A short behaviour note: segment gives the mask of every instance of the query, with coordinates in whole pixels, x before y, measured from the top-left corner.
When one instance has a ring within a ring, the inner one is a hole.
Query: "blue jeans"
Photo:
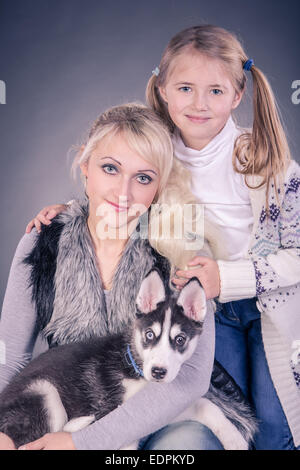
[[[167,426],[148,436],[140,441],[139,448],[141,450],[224,450],[220,442],[210,429],[203,425],[195,421],[181,421],[183,422],[174,423]]]
[[[246,299],[218,305],[216,316],[216,358],[235,380],[253,406],[259,421],[259,429],[254,442],[255,450],[288,450],[295,449],[290,430],[272,381],[266,359],[262,340],[260,314],[256,306],[256,299]]]

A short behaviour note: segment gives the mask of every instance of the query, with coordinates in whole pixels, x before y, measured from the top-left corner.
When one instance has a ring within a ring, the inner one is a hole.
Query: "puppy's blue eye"
[[[186,340],[186,338],[184,336],[180,335],[179,335],[175,338],[175,342],[177,346],[183,346],[185,344]]]
[[[149,341],[153,341],[153,340],[155,337],[154,332],[150,329],[151,330],[147,330],[145,334],[146,339]]]

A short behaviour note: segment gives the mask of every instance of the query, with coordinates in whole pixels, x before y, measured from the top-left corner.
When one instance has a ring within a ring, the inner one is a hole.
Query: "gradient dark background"
[[[150,1],[140,0],[0,0],[0,80],[5,81],[7,89],[6,104],[0,105],[1,251],[0,296],[1,304],[5,289],[10,265],[17,244],[24,232],[26,224],[44,205],[69,200],[80,192],[80,184],[72,182],[69,171],[71,161],[67,159],[69,149],[80,142],[89,126],[99,113],[109,106],[132,100],[144,101],[145,86],[152,71],[159,62],[163,49],[172,35],[186,27],[202,23],[212,23],[234,31],[242,41],[249,55],[266,74],[274,89],[288,133],[289,140],[294,158],[300,162],[300,143],[299,126],[300,106],[292,103],[292,82],[300,79],[299,55],[300,49],[300,0],[273,1],[267,0],[242,1],[238,0],[154,0]],[[243,124],[251,124],[251,102],[248,95],[239,112]]]

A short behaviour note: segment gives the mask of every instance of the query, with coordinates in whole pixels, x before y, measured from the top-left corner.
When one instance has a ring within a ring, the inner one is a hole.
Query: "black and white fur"
[[[183,288],[179,296],[167,290],[157,270],[153,269],[143,281],[137,299],[138,314],[133,328],[129,328],[123,333],[55,347],[35,359],[16,376],[0,395],[0,430],[12,438],[16,447],[36,439],[49,432],[66,431],[73,432],[83,428],[107,414],[146,385],[147,381],[170,382],[176,377],[183,362],[190,358],[196,347],[206,313],[206,303],[204,291],[196,278],[191,279]],[[256,424],[251,411],[237,386],[220,365],[215,363],[210,389],[205,397],[201,398],[174,420],[179,421],[187,419],[197,420],[209,427],[222,443],[225,449],[248,449],[256,429]],[[137,368],[143,372],[138,376],[128,358],[128,344]],[[138,448],[135,442],[128,449]]]

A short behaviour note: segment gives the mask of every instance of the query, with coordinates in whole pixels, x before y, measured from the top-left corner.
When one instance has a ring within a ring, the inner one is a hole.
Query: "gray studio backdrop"
[[[80,184],[72,183],[69,172],[70,164],[66,156],[72,145],[79,143],[91,123],[101,111],[112,105],[133,100],[143,101],[146,82],[156,65],[169,38],[181,29],[200,23],[213,23],[236,32],[243,41],[250,56],[266,73],[274,88],[288,132],[294,158],[300,161],[300,138],[298,130],[300,104],[292,101],[292,83],[300,79],[299,58],[300,41],[299,24],[299,0],[271,1],[207,0],[0,0],[0,97],[1,257],[0,298],[2,303],[10,265],[15,249],[28,221],[43,205],[72,199],[80,190]],[[249,125],[251,104],[248,97],[240,110],[241,118]]]

